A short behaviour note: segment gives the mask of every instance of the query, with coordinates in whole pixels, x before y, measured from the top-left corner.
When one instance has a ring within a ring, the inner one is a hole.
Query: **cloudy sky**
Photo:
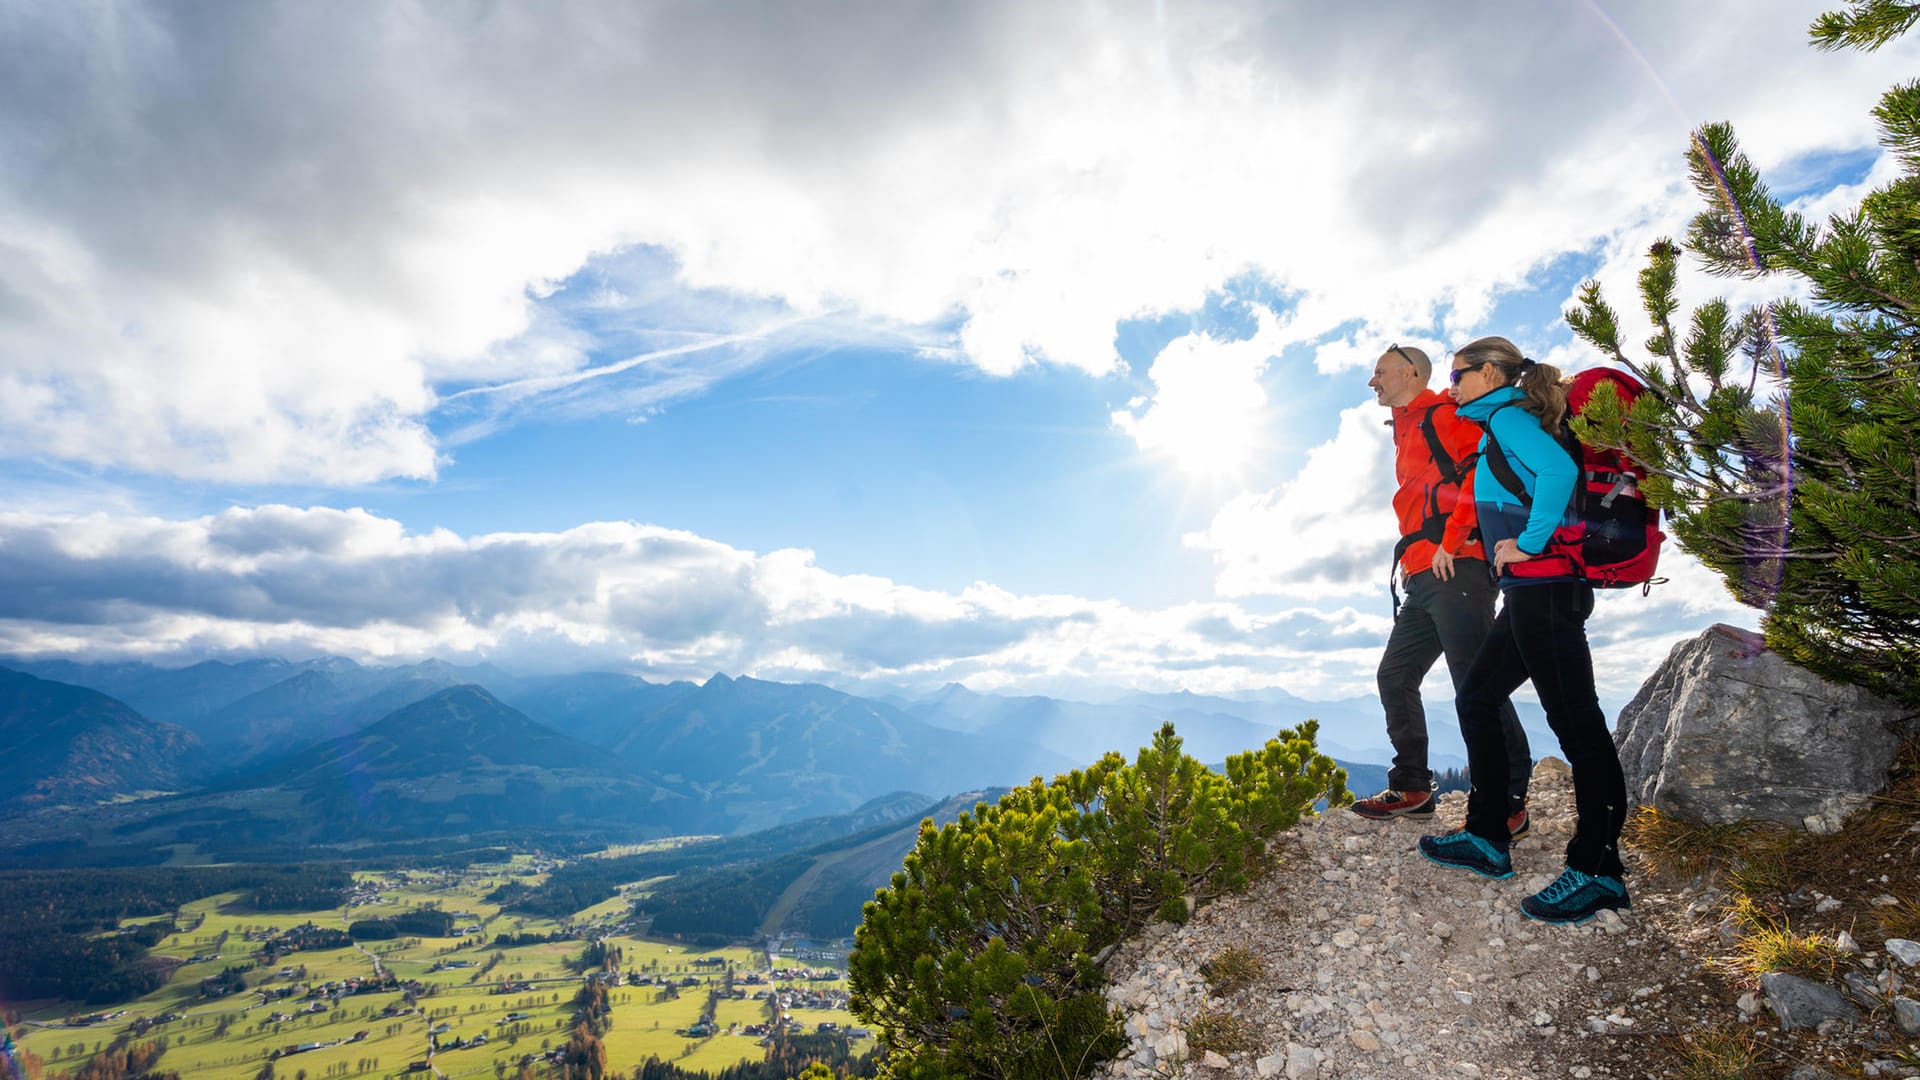
[[[1581,279],[1597,275],[1629,312],[1642,251],[1695,212],[1681,157],[1693,125],[1729,119],[1776,192],[1816,210],[1844,208],[1891,174],[1868,113],[1881,91],[1914,68],[1908,44],[1865,55],[1811,50],[1805,28],[1827,3],[1538,0],[1474,3],[569,3],[0,3],[0,653],[158,659],[337,653],[376,663],[438,656],[547,669],[615,667],[661,678],[740,672],[769,678],[1073,692],[1102,686],[1215,691],[1277,685],[1312,698],[1367,692],[1388,624],[1389,442],[1365,380],[1389,340],[1435,352],[1496,332],[1569,369],[1593,362],[1558,317]],[[1718,621],[1755,624],[1709,575],[1678,556],[1655,596],[1608,595],[1592,625],[1606,698],[1623,702],[1674,642]],[[1683,285],[1695,301],[1730,287],[1694,274]]]

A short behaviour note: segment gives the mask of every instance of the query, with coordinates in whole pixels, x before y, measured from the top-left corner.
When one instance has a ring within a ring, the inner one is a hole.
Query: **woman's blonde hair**
[[[1541,364],[1529,359],[1508,339],[1497,335],[1478,339],[1455,351],[1455,358],[1474,364],[1489,364],[1498,369],[1507,385],[1516,385],[1524,396],[1522,407],[1539,418],[1543,428],[1551,432],[1557,432],[1568,411],[1567,391],[1560,371],[1551,365]]]

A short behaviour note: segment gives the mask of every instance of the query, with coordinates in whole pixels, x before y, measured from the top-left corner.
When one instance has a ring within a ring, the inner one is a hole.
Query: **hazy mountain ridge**
[[[219,849],[288,840],[337,844],[440,836],[476,842],[525,829],[643,838],[665,832],[738,834],[816,816],[846,813],[889,791],[943,792],[1015,784],[1086,764],[1112,749],[1130,757],[1163,722],[1173,721],[1193,755],[1212,762],[1260,744],[1281,727],[1320,717],[1322,750],[1348,763],[1387,760],[1376,702],[1309,702],[1275,690],[1250,695],[1120,694],[1099,703],[981,694],[953,684],[927,695],[857,696],[830,687],[717,675],[701,683],[659,683],[617,672],[532,676],[434,662],[379,668],[336,659],[202,663],[186,668],[39,662],[38,669],[125,689],[188,721],[226,770],[212,785],[156,802],[94,807],[85,825],[38,813],[20,843],[90,837],[89,843],[188,843]],[[86,794],[102,800],[181,784],[107,773]],[[1374,789],[1376,767],[1354,764],[1355,788]]]
[[[736,833],[823,814],[846,813],[903,788],[950,790],[1071,765],[1030,746],[960,735],[924,724],[898,710],[820,686],[717,677],[704,684],[656,684],[618,674],[524,679],[490,672],[512,694],[571,727],[599,737],[597,745],[528,716],[478,685],[438,687],[473,671],[436,664],[369,670],[347,661],[297,664],[200,665],[166,672],[129,665],[43,664],[43,668],[155,695],[172,680],[190,699],[173,708],[218,739],[225,770],[207,786],[184,791],[171,774],[97,777],[82,814],[34,816],[10,829],[16,851],[82,838],[91,846],[192,844],[203,852],[256,853],[287,844],[348,844],[439,836],[467,840],[561,830],[631,841],[674,833]],[[112,706],[121,725],[152,725],[123,704],[78,686],[35,680]],[[116,805],[105,800],[160,787],[177,795]],[[0,753],[25,748],[27,724],[0,741]],[[418,697],[361,724],[374,703]],[[101,761],[138,755],[98,752]]]
[[[197,720],[238,699],[323,663],[319,661],[292,662],[275,659],[259,659],[236,662],[205,661],[181,668],[160,667],[140,662],[86,663],[64,660],[34,660],[6,658],[0,664],[41,678],[89,688],[118,699],[146,717],[197,731]]]
[[[415,702],[351,735],[328,740],[279,764],[262,784],[300,793],[304,804],[327,808],[328,820],[356,819],[372,826],[422,828],[437,814],[439,825],[459,829],[586,823],[629,826],[641,834],[663,834],[707,823],[693,798],[611,761],[597,748],[528,719],[477,685],[458,685]]]
[[[1189,692],[1124,694],[1106,702],[1071,701],[1038,695],[1012,696],[981,694],[952,683],[923,698],[891,697],[884,699],[933,725],[963,732],[1029,740],[1080,765],[1111,749],[1128,755],[1147,742],[1163,723],[1173,722],[1190,755],[1216,764],[1229,755],[1259,746],[1282,728],[1291,728],[1310,718],[1320,721],[1317,745],[1322,752],[1343,761],[1387,763],[1393,758],[1379,701],[1365,697],[1313,702],[1273,688],[1244,695],[1202,695]],[[1427,704],[1435,768],[1464,766],[1464,744],[1459,737],[1451,700]],[[1530,730],[1545,731],[1543,715],[1521,702],[1521,713]]]
[[[625,737],[635,725],[658,710],[701,687],[695,682],[653,683],[639,676],[606,672],[585,672],[576,674],[477,680],[492,689],[500,699],[539,721],[597,746],[612,746]]]
[[[930,819],[936,826],[948,824],[983,801],[994,801],[1005,791],[992,788],[959,793],[897,823],[859,844],[816,854],[814,865],[792,883],[762,920],[762,933],[789,931],[824,937],[849,936],[860,919],[861,908],[877,889],[888,885],[918,841],[920,822]]]
[[[150,720],[114,698],[91,690],[0,667],[0,745],[11,783],[0,795],[0,806],[32,806],[104,799],[140,791],[174,790],[208,768],[198,739],[180,727]]]
[[[1173,721],[1194,755],[1213,762],[1262,743],[1279,728],[1325,713],[1328,730],[1359,727],[1370,702],[1338,703],[1335,711],[1282,694],[1254,700],[1192,694],[1130,694],[1099,703],[980,694],[955,685],[921,696],[860,697],[825,686],[716,675],[701,683],[658,683],[618,673],[528,677],[435,663],[371,669],[346,661],[197,666],[169,673],[67,664],[56,669],[155,696],[172,681],[188,698],[167,708],[205,731],[233,767],[209,785],[170,797],[93,807],[90,843],[187,844],[218,859],[292,844],[341,855],[430,840],[449,845],[549,843],[556,838],[623,840],[710,833],[733,837],[647,857],[650,869],[686,878],[660,896],[662,917],[701,928],[721,900],[747,904],[758,932],[845,933],[913,847],[923,816],[946,822],[990,792],[1085,764],[1111,749],[1130,757],[1163,722]],[[1385,782],[1381,766],[1349,764],[1356,790]],[[44,841],[63,818],[40,813],[23,835]],[[151,723],[113,702],[132,723]]]
[[[309,668],[226,705],[198,721],[195,726],[208,745],[231,747],[240,761],[258,760],[317,739],[348,734],[378,721],[389,714],[445,688],[467,682],[451,671],[425,677],[408,670],[396,677],[360,669],[346,671]]]
[[[779,823],[778,809],[805,795],[848,808],[900,787],[944,792],[992,781],[1008,783],[1040,771],[1049,774],[1080,764],[1019,739],[959,734],[924,722],[888,705],[814,684],[788,684],[716,675],[698,688],[676,697],[610,747],[633,764],[668,778],[683,779],[715,797],[752,828]]]

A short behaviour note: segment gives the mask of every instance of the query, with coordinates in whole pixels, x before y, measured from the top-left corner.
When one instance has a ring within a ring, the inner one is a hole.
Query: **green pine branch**
[[[1872,51],[1901,36],[1920,19],[1920,4],[1898,0],[1854,0],[1849,10],[1824,13],[1810,27],[1810,39],[1817,48],[1829,51],[1850,48]]]
[[[1566,319],[1577,335],[1652,387],[1628,409],[1602,394],[1576,425],[1585,439],[1624,450],[1646,469],[1648,500],[1667,512],[1675,540],[1723,577],[1736,599],[1762,609],[1770,646],[1823,674],[1920,704],[1920,82],[1890,89],[1877,111],[1884,143],[1908,173],[1864,197],[1860,209],[1817,226],[1780,206],[1726,124],[1706,124],[1694,134],[1686,159],[1704,207],[1689,226],[1687,246],[1711,273],[1754,279],[1777,277],[1803,282],[1809,301],[1781,300],[1737,312],[1721,298],[1701,303],[1678,327],[1677,248],[1665,240],[1653,246],[1637,283],[1655,331],[1638,360],[1621,347],[1617,316],[1594,281],[1584,284]],[[1854,5],[1852,34],[1902,8],[1900,30],[1911,24],[1911,5]]]

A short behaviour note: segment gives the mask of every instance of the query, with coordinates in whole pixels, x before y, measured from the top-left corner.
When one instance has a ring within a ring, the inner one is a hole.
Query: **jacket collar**
[[[1423,389],[1416,397],[1403,406],[1395,407],[1392,412],[1397,416],[1410,412],[1425,412],[1439,405],[1450,403],[1451,400],[1449,396],[1430,389]]]
[[[1497,388],[1482,396],[1458,407],[1459,415],[1476,422],[1484,423],[1497,407],[1519,399],[1523,396],[1517,387],[1509,385]]]

